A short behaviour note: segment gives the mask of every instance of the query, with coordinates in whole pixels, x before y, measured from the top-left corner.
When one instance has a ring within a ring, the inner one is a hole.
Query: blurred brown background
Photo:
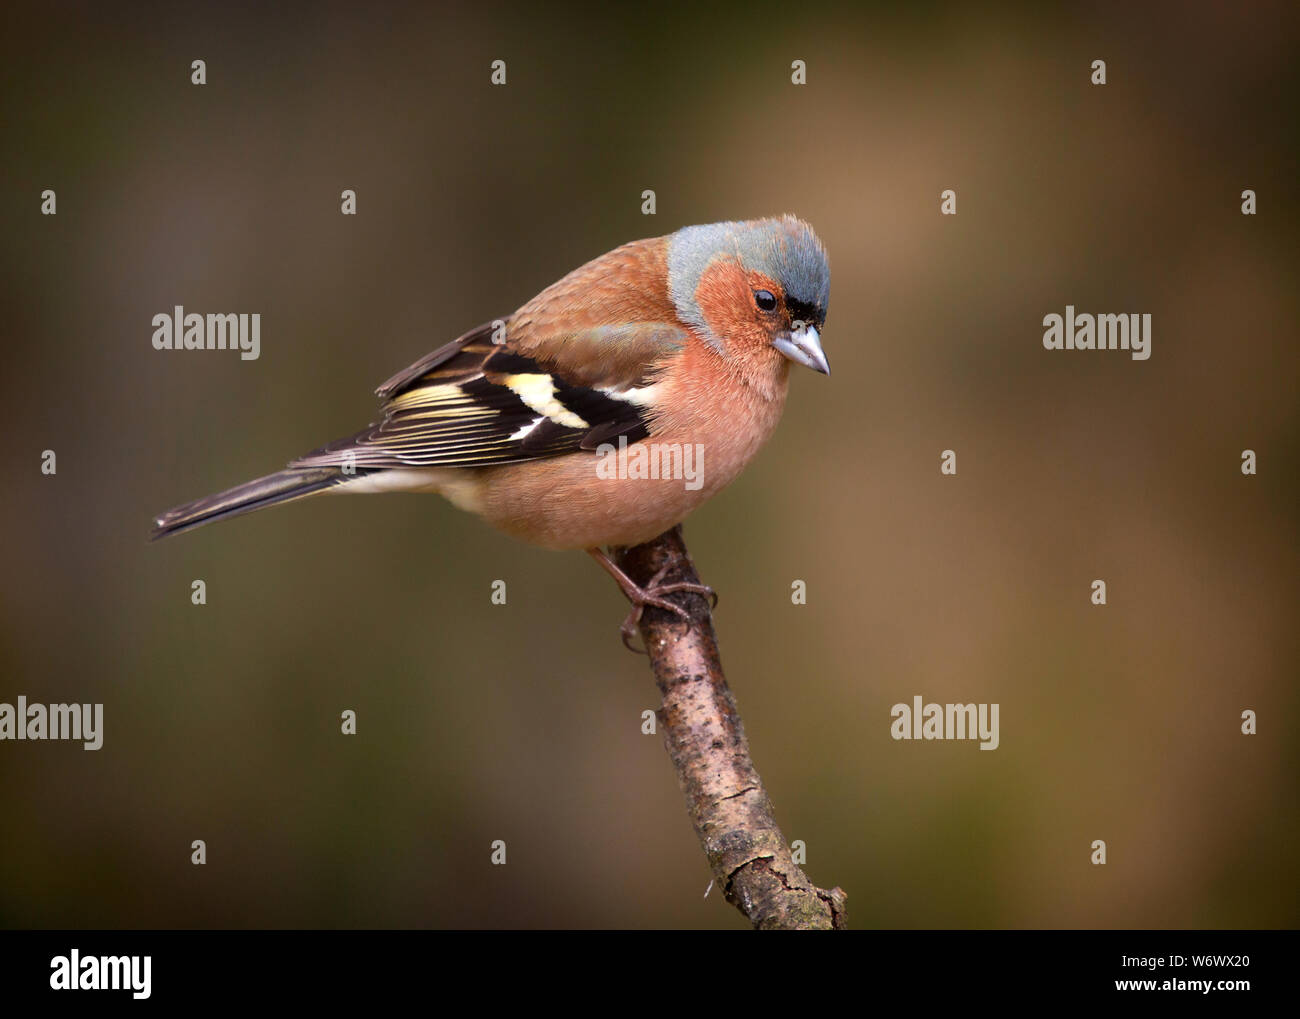
[[[509,311],[573,267],[625,241],[701,222],[795,212],[816,226],[832,257],[832,300],[824,339],[835,375],[796,374],[782,428],[741,480],[690,519],[685,533],[703,576],[722,593],[717,620],[727,670],[786,836],[807,842],[809,876],[847,889],[853,926],[1294,926],[1297,921],[1297,572],[1296,7],[1278,2],[1244,12],[1206,3],[1052,13],[792,7],[560,15],[528,5],[435,10],[11,9],[3,35],[5,369],[0,375],[8,463],[0,615],[0,701],[103,701],[105,746],[0,743],[0,924],[7,926],[743,927],[714,891],[659,738],[640,734],[640,711],[657,705],[647,665],[618,642],[624,599],[587,557],[523,547],[432,496],[308,500],[150,546],[145,539],[154,512],[267,471],[370,420],[378,382],[460,331]],[[891,741],[889,706],[914,697],[1001,704],[1001,747]],[[198,312],[261,312],[262,357],[153,351],[151,317],[179,304]],[[1078,310],[1152,313],[1152,358],[1042,349],[1043,315]],[[1259,476],[1240,475],[1241,449],[1259,452]],[[958,191],[958,216],[939,216],[942,189]],[[339,215],[342,189],[357,190],[359,215]],[[1244,708],[1259,712],[1259,736],[1239,734]],[[657,190],[658,216],[640,215],[641,189]],[[1240,215],[1242,189],[1258,191],[1259,215]],[[359,712],[357,736],[338,734],[344,708]],[[958,451],[958,477],[938,473],[945,448]],[[508,866],[489,865],[492,840],[508,842]],[[57,216],[39,215],[42,189],[57,190]],[[1109,582],[1108,606],[1088,603],[1096,577]],[[1089,864],[1092,839],[1107,840],[1109,864]],[[489,604],[492,580],[507,580],[509,604]],[[208,841],[208,865],[189,864],[194,838]],[[507,60],[508,85],[488,84],[495,58]],[[808,61],[808,85],[790,85],[794,58]],[[207,581],[208,605],[190,604],[192,579]],[[793,579],[808,582],[808,605],[790,604]],[[190,85],[190,61],[202,58],[209,84]],[[1108,85],[1088,83],[1096,58],[1107,60]],[[57,476],[38,471],[45,448],[57,451]]]

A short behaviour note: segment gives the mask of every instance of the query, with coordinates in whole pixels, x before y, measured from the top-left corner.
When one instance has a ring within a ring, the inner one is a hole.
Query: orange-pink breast
[[[727,369],[718,354],[693,336],[684,351],[659,375],[651,437],[627,447],[623,459],[612,453],[601,469],[597,453],[578,453],[546,460],[485,469],[477,473],[471,507],[495,526],[528,542],[552,548],[584,548],[602,545],[632,545],[647,541],[685,518],[689,513],[736,478],[774,431],[784,406],[789,363],[776,355],[761,385]],[[636,477],[638,457],[641,467],[654,462],[688,468],[694,476]]]

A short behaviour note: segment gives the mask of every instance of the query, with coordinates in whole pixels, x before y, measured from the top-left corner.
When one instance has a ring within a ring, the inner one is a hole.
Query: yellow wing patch
[[[564,406],[555,396],[555,387],[552,378],[546,374],[512,374],[503,377],[502,383],[518,396],[535,413],[542,415],[560,425],[571,428],[586,428],[590,427],[584,419]]]

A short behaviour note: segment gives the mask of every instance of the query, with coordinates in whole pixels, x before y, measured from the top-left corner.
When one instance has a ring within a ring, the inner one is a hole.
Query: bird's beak
[[[787,359],[826,375],[830,374],[829,366],[821,344],[817,329],[811,325],[806,325],[799,328],[779,334],[772,342],[772,346]]]

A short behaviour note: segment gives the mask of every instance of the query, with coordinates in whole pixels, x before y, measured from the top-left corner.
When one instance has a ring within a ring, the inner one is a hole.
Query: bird
[[[503,318],[494,319],[433,350],[377,387],[379,418],[353,435],[329,443],[290,462],[285,469],[165,511],[153,519],[153,540],[262,508],[323,493],[435,492],[508,534],[543,548],[585,550],[613,577],[633,606],[620,630],[628,647],[644,607],[652,605],[691,619],[667,594],[684,591],[717,596],[702,584],[635,583],[605,551],[641,544],[671,528],[737,477],[773,433],[783,412],[792,364],[831,374],[821,340],[829,297],[830,267],[824,246],[808,223],[790,214],[777,217],[686,226],[669,235],[628,242],[580,266]]]

